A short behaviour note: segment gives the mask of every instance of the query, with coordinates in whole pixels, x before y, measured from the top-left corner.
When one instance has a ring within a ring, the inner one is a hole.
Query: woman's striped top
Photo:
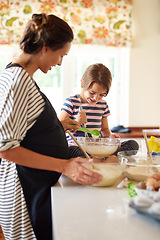
[[[78,114],[80,110],[80,105],[86,114],[87,118],[86,128],[91,129],[89,130],[97,129],[100,131],[101,131],[102,123],[102,118],[108,117],[110,115],[110,111],[108,106],[105,100],[101,100],[96,103],[89,103],[85,102],[79,98],[79,95],[75,95],[68,98],[67,97],[63,105],[62,110],[66,111],[69,115],[70,118],[75,120],[77,115]],[[73,134],[76,137],[80,136],[84,136],[84,133],[83,133],[79,131],[75,131],[77,132]],[[72,143],[71,137],[67,135],[67,139],[69,143]]]
[[[31,128],[37,118],[43,110],[44,106],[44,101],[33,80],[29,75],[23,68],[19,67],[12,67],[3,71],[0,76],[0,100],[1,98],[0,105],[0,151],[6,150],[15,147],[19,146],[21,141],[23,140],[28,129]]]
[[[44,108],[45,103],[33,80],[29,75],[23,68],[19,67],[11,67],[3,71],[0,76],[0,146],[0,151],[6,150],[20,146],[20,143],[24,138],[27,132],[33,125],[36,121],[37,117],[40,115]],[[24,239],[31,240],[36,239],[30,221],[23,193],[17,172],[15,163],[2,159],[0,167],[0,223],[6,240],[8,239],[11,240],[20,240]]]

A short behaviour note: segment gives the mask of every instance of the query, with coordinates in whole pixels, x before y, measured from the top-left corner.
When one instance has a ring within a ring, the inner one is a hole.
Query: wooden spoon
[[[90,158],[88,154],[87,153],[83,148],[78,142],[69,130],[67,130],[67,132],[72,138],[75,142],[85,155],[87,158]]]
[[[153,161],[152,160],[152,156],[150,150],[147,138],[147,135],[145,131],[143,131],[143,135],[145,140],[145,145],[146,143],[147,150],[151,164]]]

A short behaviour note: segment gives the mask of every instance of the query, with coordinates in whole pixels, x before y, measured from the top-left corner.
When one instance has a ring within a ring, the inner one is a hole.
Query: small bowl
[[[100,183],[96,184],[92,185],[94,186],[99,187],[108,187],[114,185],[118,179],[120,179],[121,176],[124,170],[125,166],[123,164],[115,163],[84,163],[86,164],[82,164],[88,169],[94,171],[102,175],[103,175],[103,179]]]
[[[96,158],[103,159],[114,153],[117,149],[120,143],[120,139],[118,138],[99,138],[95,139],[93,138],[87,137],[85,138],[81,138],[78,140],[83,146],[86,152],[90,154],[91,156]]]
[[[143,181],[145,181],[147,178],[155,173],[160,173],[160,156],[152,156],[152,163],[150,160],[149,156],[146,154],[142,154],[141,152],[132,150],[133,151],[123,151],[118,153],[118,160],[126,164],[126,169],[124,173],[126,177],[128,177],[130,180],[138,182]]]

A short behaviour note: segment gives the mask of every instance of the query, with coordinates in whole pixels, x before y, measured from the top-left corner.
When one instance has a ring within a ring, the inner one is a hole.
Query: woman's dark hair
[[[110,89],[112,81],[112,76],[110,70],[104,65],[100,63],[96,63],[89,66],[85,71],[82,77],[81,81],[81,85],[82,91],[86,91],[86,90],[91,88],[94,83],[97,83],[102,86],[106,89],[106,95],[107,95]]]
[[[54,15],[48,15],[44,13],[40,13],[42,14],[34,14],[32,15],[32,19],[28,24],[25,30],[24,35],[21,40],[20,43],[20,48],[26,53],[31,54],[35,54],[39,52],[42,48],[44,46],[50,47],[53,51],[56,50],[63,48],[65,44],[72,41],[74,36],[73,37],[73,32],[70,26],[64,21],[58,17]]]

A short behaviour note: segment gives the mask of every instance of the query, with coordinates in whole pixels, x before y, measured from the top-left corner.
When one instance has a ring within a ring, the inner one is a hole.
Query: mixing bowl
[[[160,173],[160,156],[152,156],[152,162],[150,159],[148,155],[144,153],[142,153],[138,151],[133,151],[123,151],[118,153],[118,160],[126,164],[126,169],[124,172],[125,176],[129,178],[130,180],[138,182],[141,181],[145,181],[147,178],[155,173]]]
[[[87,163],[83,164],[85,167],[93,171],[97,172],[102,175],[103,175],[103,178],[101,182],[97,184],[92,185],[98,187],[108,187],[114,185],[120,178],[125,168],[125,166],[124,164],[116,163]]]
[[[108,157],[108,156],[113,154],[117,149],[120,143],[120,139],[118,138],[101,138],[93,139],[95,138],[85,137],[87,138],[83,138],[79,139],[80,144],[82,144],[84,149],[88,153],[93,157],[99,158],[102,159]]]

